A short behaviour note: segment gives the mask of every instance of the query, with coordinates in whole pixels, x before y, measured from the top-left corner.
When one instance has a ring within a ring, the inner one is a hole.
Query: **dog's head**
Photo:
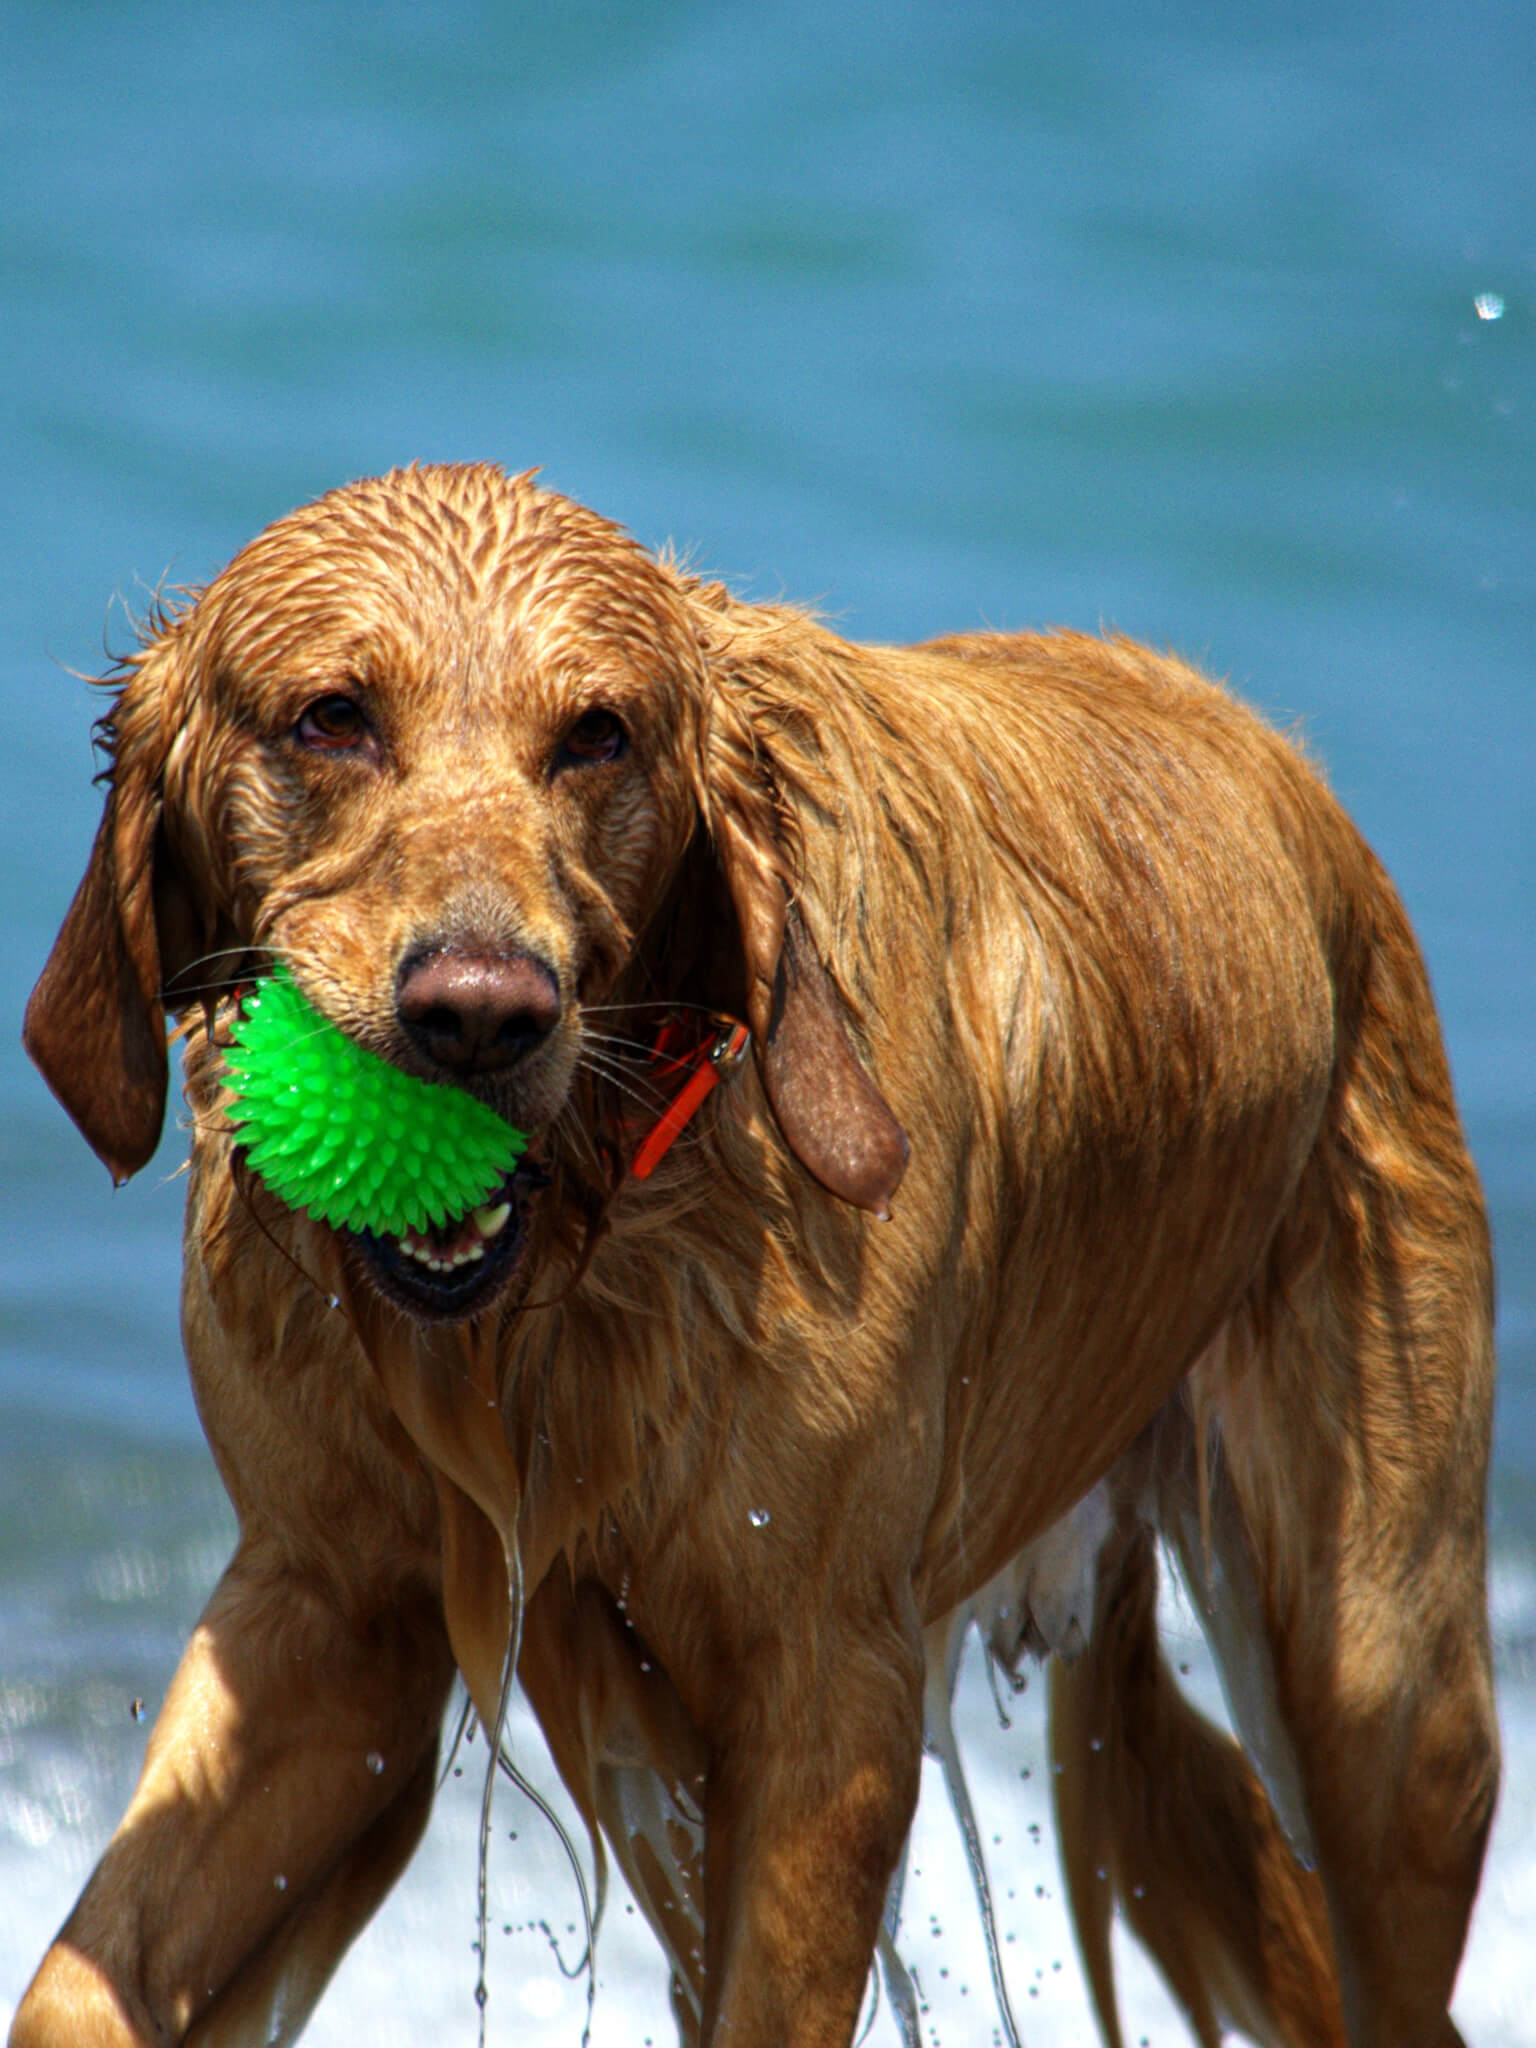
[[[467,1087],[540,1142],[575,1111],[575,1078],[603,1041],[605,1006],[706,997],[746,1011],[768,1100],[791,1151],[835,1196],[883,1212],[907,1156],[899,1126],[852,1054],[839,1001],[796,919],[797,852],[791,812],[733,666],[730,609],[586,509],[489,466],[417,468],[339,490],[268,528],[188,607],[156,618],[102,727],[112,755],[107,801],[88,869],[27,1011],[27,1048],[93,1147],[119,1181],[143,1166],[158,1142],[166,1096],[166,1012],[187,1008],[268,959],[283,959],[312,1003],[339,1028],[410,1073]],[[419,1316],[470,1316],[498,1296],[519,1260],[518,1202],[488,1238],[473,1217],[416,1243],[366,1239],[353,1246],[376,1285]]]

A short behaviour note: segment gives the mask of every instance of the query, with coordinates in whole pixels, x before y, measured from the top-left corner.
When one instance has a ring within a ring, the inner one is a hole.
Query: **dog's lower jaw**
[[[409,1233],[402,1239],[365,1232],[338,1231],[355,1278],[414,1321],[436,1325],[463,1323],[487,1310],[502,1297],[523,1264],[529,1244],[527,1197],[509,1183],[469,1218],[461,1219],[457,1233]]]

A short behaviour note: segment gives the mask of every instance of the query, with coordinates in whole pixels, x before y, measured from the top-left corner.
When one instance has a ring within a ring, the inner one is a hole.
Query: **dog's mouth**
[[[458,1322],[480,1313],[504,1290],[521,1264],[528,1245],[528,1207],[548,1177],[525,1159],[478,1207],[437,1227],[407,1231],[400,1236],[342,1229],[339,1234],[378,1293],[419,1321]]]

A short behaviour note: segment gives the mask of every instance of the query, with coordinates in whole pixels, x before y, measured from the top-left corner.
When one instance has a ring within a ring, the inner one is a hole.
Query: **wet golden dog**
[[[1188,668],[1120,640],[978,634],[905,650],[852,646],[794,610],[747,605],[654,559],[593,513],[489,467],[414,469],[336,492],[257,538],[193,605],[155,620],[107,720],[113,774],[97,846],[27,1016],[32,1055],[115,1176],[145,1164],[163,1122],[167,1010],[182,1019],[194,1131],[183,1314],[198,1403],[240,1519],[240,1542],[163,1705],[134,1801],[17,2015],[16,2044],[286,2041],[419,1838],[455,1665],[491,1724],[510,1647],[565,1781],[622,1864],[672,1957],[684,2040],[758,2048],[849,2042],[915,1801],[925,1720],[942,1728],[958,1638],[976,1620],[1000,1660],[1058,1647],[1051,1708],[1064,1864],[1103,2030],[1118,2041],[1107,1933],[1117,1900],[1208,2043],[1227,2019],[1266,2041],[1404,2047],[1457,2040],[1447,2014],[1497,1785],[1482,1534],[1492,1369],[1489,1244],[1418,952],[1383,871],[1297,753]],[[277,957],[338,1026],[417,1075],[459,1081],[534,1135],[532,1166],[471,1218],[405,1242],[347,1236],[285,1211],[232,1155],[217,1057],[239,980]],[[627,1170],[669,1092],[656,1029],[725,1014],[750,1023],[753,1052],[646,1180]],[[1243,1751],[1183,1705],[1156,1648],[1154,1532],[1177,1550],[1224,1666]]]

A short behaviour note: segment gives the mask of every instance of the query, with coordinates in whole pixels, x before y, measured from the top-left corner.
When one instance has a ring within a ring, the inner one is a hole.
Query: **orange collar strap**
[[[672,1021],[662,1026],[651,1056],[659,1064],[661,1078],[681,1077],[681,1084],[658,1119],[643,1137],[631,1161],[630,1172],[635,1179],[647,1179],[720,1081],[730,1077],[741,1065],[750,1041],[750,1028],[734,1019],[717,1019],[718,1028],[709,1039],[679,1054],[674,1049],[684,1032]]]

